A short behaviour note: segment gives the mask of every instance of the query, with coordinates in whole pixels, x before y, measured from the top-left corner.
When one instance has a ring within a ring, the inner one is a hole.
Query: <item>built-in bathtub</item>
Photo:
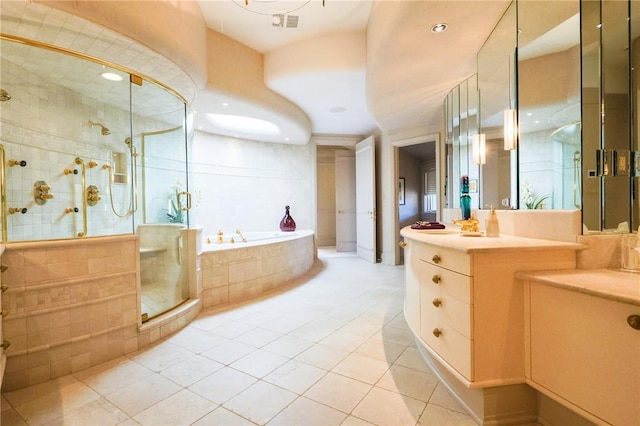
[[[316,257],[314,234],[312,230],[297,230],[293,232],[251,232],[243,233],[246,241],[237,233],[223,235],[223,243],[219,244],[217,235],[203,236],[200,254],[202,300],[204,308],[243,301],[278,289],[310,270]],[[231,237],[236,242],[230,243]]]

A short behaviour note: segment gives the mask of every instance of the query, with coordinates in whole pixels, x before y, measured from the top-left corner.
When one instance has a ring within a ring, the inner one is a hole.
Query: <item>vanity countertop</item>
[[[606,269],[574,269],[572,270],[542,271],[522,272],[516,273],[516,278],[546,284],[625,303],[640,306],[640,274],[622,270]]]
[[[500,237],[494,238],[482,236],[465,236],[460,233],[457,227],[452,226],[444,230],[419,230],[413,229],[409,226],[401,229],[401,235],[406,238],[431,245],[440,246],[469,253],[485,253],[500,252],[516,250],[521,251],[556,249],[581,250],[588,247],[582,244],[541,239],[518,237],[501,234]]]

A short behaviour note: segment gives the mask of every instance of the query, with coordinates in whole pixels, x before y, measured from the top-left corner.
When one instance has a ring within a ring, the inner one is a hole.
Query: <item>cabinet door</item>
[[[532,282],[530,293],[530,340],[529,344],[531,368],[530,379],[569,402],[611,424],[622,425],[636,424],[640,418],[640,331],[631,328],[627,322],[627,316],[640,313],[640,307]]]

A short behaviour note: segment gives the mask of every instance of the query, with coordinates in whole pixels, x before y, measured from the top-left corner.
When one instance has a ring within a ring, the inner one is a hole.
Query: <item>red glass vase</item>
[[[280,230],[284,232],[286,232],[295,231],[296,227],[296,224],[294,220],[291,216],[289,212],[290,206],[285,206],[286,211],[284,216],[280,222]]]

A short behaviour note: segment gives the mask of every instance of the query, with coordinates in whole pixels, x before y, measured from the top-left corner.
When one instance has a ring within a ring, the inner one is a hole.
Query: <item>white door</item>
[[[335,151],[335,177],[336,233],[336,251],[341,252],[356,252],[356,172],[355,157],[353,152],[349,150]]]
[[[374,139],[372,135],[366,139],[356,144],[356,207],[357,247],[357,255],[363,259],[373,263],[376,263],[376,235],[375,182],[375,170]]]

